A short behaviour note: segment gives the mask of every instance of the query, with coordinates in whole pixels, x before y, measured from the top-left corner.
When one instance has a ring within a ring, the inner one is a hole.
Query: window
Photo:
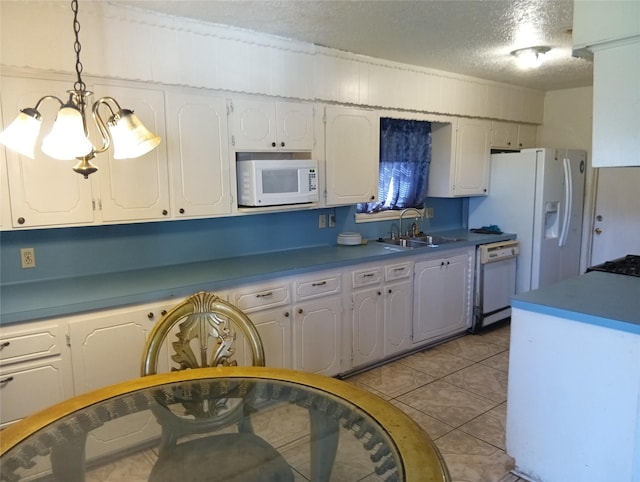
[[[374,213],[391,210],[399,210],[411,207],[421,208],[427,193],[429,164],[431,159],[431,123],[426,121],[380,118],[380,127],[379,189],[377,202],[357,204],[357,213]]]

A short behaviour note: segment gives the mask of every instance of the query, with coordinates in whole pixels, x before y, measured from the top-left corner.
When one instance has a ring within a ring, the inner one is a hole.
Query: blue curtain
[[[357,213],[370,213],[388,210],[399,210],[410,207],[416,207],[421,208],[425,198],[428,184],[428,173],[431,156],[431,126],[430,122],[385,118],[381,118],[380,125],[379,189],[377,202],[357,204]]]

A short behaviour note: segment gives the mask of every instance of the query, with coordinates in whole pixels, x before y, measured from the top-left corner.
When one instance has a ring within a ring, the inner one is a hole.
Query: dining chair
[[[183,482],[226,481],[285,482],[294,480],[292,469],[279,452],[254,432],[251,423],[251,393],[239,393],[237,398],[226,397],[220,398],[212,394],[203,394],[195,401],[167,404],[159,396],[153,410],[161,428],[159,455],[149,478],[150,482],[179,481]],[[170,336],[175,334],[175,341],[171,342],[172,352],[171,359],[178,365],[172,370],[238,365],[236,344],[244,339],[250,350],[253,365],[265,366],[264,350],[260,336],[254,324],[239,308],[209,292],[198,292],[188,297],[164,315],[154,327],[147,340],[143,353],[141,374],[145,376],[157,373],[159,358],[164,353],[163,346]],[[237,431],[220,433],[221,429],[237,425]]]

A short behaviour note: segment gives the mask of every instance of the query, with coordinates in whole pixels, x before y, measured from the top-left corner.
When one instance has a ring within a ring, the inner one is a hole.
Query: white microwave
[[[285,159],[281,160],[269,159],[253,159],[249,160],[237,160],[237,172],[238,205],[254,207],[318,202],[318,164],[316,160]]]

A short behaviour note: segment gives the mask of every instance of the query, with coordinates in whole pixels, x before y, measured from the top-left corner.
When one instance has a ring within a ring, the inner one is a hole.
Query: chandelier
[[[113,159],[127,159],[140,157],[157,147],[161,141],[159,137],[149,131],[129,109],[122,109],[113,97],[101,97],[90,106],[92,92],[88,91],[81,77],[83,66],[80,60],[81,45],[79,39],[78,0],[72,0],[73,26],[75,36],[74,49],[76,56],[75,72],[77,77],[72,90],[67,91],[69,95],[67,103],[55,96],[47,95],[39,99],[34,107],[21,109],[17,117],[0,135],[0,143],[12,150],[33,159],[42,121],[41,115],[38,109],[42,102],[50,100],[58,101],[60,107],[51,131],[43,138],[41,149],[46,155],[59,160],[79,160],[72,169],[86,178],[99,169],[90,162],[96,155],[106,151],[113,145]],[[95,147],[88,138],[87,116],[89,109],[100,134],[101,142],[100,147]],[[101,107],[110,114],[106,123],[99,111]]]

